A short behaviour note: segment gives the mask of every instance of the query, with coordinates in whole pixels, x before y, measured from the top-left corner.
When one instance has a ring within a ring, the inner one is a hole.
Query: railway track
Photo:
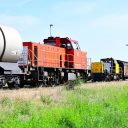
[[[53,88],[64,87],[67,85],[65,84],[60,84],[62,85],[58,85],[54,86],[55,85],[51,86],[52,85],[48,86],[40,85],[39,87],[35,86],[35,88],[33,85],[33,87],[29,85],[26,85],[22,88],[17,87],[13,88],[9,88],[7,85],[0,89],[0,92],[2,90],[6,90],[4,91],[9,90],[18,90],[29,89],[27,90],[31,89],[29,90],[34,89],[41,89],[42,88],[43,89],[48,88],[46,89]],[[124,83],[124,84],[128,84],[128,80],[122,80],[120,81],[113,81],[105,82],[107,81],[97,82],[88,81],[85,83],[81,83],[82,86],[87,86],[85,87],[94,86],[100,85],[101,86],[112,84],[113,85],[119,84],[117,85]]]

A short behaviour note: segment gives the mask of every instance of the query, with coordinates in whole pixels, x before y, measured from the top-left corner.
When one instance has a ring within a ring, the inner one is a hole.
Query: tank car
[[[17,84],[18,86],[20,78],[19,77],[20,71],[21,71],[19,67],[18,66],[17,62],[19,59],[21,55],[22,51],[22,40],[18,32],[13,28],[6,26],[4,26],[0,25],[0,87],[3,87],[7,82],[8,84],[8,86],[11,87]]]

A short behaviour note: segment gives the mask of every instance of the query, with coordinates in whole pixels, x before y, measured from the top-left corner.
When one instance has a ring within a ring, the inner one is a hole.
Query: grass
[[[52,101],[50,97],[51,96],[41,95],[41,97],[40,97],[42,102],[45,104],[48,104],[49,105]]]
[[[23,91],[24,95],[23,94],[19,96],[19,92],[14,97],[13,93],[8,93],[6,89],[5,92],[1,91],[4,96],[0,100],[0,128],[57,128],[128,128],[128,86],[127,82],[113,82],[111,83],[102,83],[84,84],[77,86],[72,90],[67,90],[63,87],[58,88],[45,88],[47,89],[42,88],[31,90],[19,90],[17,91]],[[25,92],[31,92],[32,90],[31,97],[29,93],[28,96],[30,98],[24,98],[22,97],[27,96]]]
[[[85,82],[79,77],[77,79],[73,81],[69,81],[65,84],[66,90],[72,90],[77,86],[81,85],[81,84]]]

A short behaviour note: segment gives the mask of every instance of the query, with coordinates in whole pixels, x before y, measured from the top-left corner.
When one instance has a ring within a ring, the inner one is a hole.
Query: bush
[[[41,98],[41,102],[48,105],[51,104],[52,100],[50,97],[51,96],[41,95],[40,100]]]
[[[67,90],[71,90],[75,88],[75,87],[80,85],[84,82],[83,81],[79,76],[76,80],[72,80],[71,82],[71,80],[66,83],[66,88]]]

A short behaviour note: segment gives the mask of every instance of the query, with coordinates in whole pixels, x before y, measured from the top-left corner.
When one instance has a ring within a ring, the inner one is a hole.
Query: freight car
[[[128,79],[128,62],[120,60],[117,60],[117,61],[119,65],[122,70],[122,78],[123,80]]]
[[[100,62],[93,62],[91,65],[92,80],[95,81],[105,81],[118,80],[123,79],[123,80],[127,78],[128,78],[128,62],[123,61],[119,60],[116,60],[112,58],[103,58],[105,59],[101,59]]]

